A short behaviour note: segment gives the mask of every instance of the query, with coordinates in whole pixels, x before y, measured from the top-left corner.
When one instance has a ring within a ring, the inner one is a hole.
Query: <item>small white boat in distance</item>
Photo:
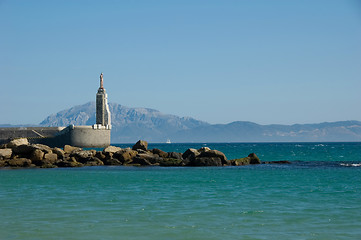
[[[167,139],[166,143],[168,144],[172,144],[171,143],[170,139]]]

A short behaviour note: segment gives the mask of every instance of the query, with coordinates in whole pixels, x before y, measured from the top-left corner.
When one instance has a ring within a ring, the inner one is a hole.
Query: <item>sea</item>
[[[111,166],[72,168],[38,169],[0,169],[0,240],[29,239],[82,239],[86,240],[113,239],[153,240],[166,239],[192,240],[227,239],[361,239],[361,142],[353,143],[223,143],[149,144],[149,148],[157,148],[167,151],[183,152],[189,148],[209,147],[224,152],[228,159],[244,157],[253,152],[263,161],[273,161],[288,160],[292,164],[267,164],[232,167],[137,167]],[[128,147],[132,144],[119,144],[120,147]]]

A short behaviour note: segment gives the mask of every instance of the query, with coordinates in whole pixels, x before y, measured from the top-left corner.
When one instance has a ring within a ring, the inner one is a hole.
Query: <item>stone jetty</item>
[[[253,152],[246,157],[230,160],[221,152],[217,150],[212,150],[207,147],[203,147],[199,149],[194,149],[190,148],[183,153],[173,152],[165,152],[159,149],[148,149],[148,142],[140,140],[131,148],[121,148],[113,146],[109,146],[100,151],[84,149],[67,145],[62,148],[51,148],[48,146],[40,144],[30,144],[26,138],[13,140],[0,146],[0,168],[22,168],[35,167],[44,168],[67,167],[97,166],[108,165],[141,166],[238,166],[252,164],[261,164],[260,160]]]

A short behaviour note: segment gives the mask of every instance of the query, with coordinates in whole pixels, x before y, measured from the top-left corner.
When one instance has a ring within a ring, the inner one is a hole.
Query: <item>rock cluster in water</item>
[[[96,166],[107,165],[144,166],[236,166],[261,163],[260,159],[253,152],[247,157],[238,159],[228,160],[224,154],[217,150],[212,150],[207,147],[203,147],[197,150],[190,148],[183,153],[173,152],[165,152],[159,149],[148,149],[148,142],[140,140],[131,148],[121,148],[113,146],[108,146],[101,151],[91,150],[85,150],[81,148],[65,145],[63,149],[59,148],[51,148],[48,146],[40,144],[30,144],[26,138],[13,140],[6,144],[0,145],[0,167],[39,167],[43,168],[66,167]]]

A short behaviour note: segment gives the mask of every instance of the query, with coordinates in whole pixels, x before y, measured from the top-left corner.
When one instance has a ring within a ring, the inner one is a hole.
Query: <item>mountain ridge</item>
[[[181,117],[174,115],[161,113],[160,111],[148,108],[131,108],[115,103],[109,103],[112,120],[112,126],[111,143],[132,143],[140,139],[146,140],[150,142],[166,142],[168,138],[173,142],[332,142],[361,141],[361,122],[355,120],[332,122],[284,125],[280,124],[275,124],[263,125],[248,121],[236,121],[225,124],[212,124],[189,117]],[[82,105],[78,105],[58,112],[50,115],[41,122],[39,126],[67,126],[71,124],[78,125],[93,125],[95,122],[95,102],[89,102]]]

